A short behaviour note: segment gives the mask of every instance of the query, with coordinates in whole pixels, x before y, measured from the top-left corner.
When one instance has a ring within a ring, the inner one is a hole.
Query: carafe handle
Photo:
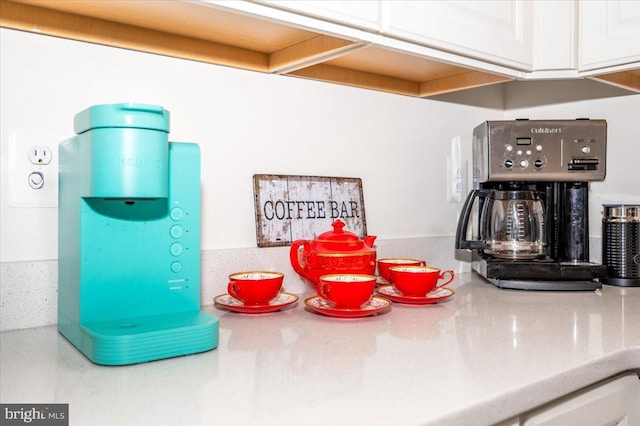
[[[486,240],[467,240],[466,237],[469,220],[474,202],[476,198],[483,198],[485,199],[492,194],[491,190],[474,189],[469,194],[466,199],[458,221],[455,242],[455,248],[458,249],[482,250],[486,248]],[[488,203],[485,202],[483,208],[487,208]]]

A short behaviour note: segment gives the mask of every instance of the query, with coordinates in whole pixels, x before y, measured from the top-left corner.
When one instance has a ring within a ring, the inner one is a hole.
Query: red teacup
[[[454,279],[454,272],[451,270],[442,271],[437,268],[425,266],[394,266],[390,268],[391,276],[391,280],[394,286],[405,296],[420,297],[425,296],[432,291],[448,284]],[[447,273],[451,277],[445,282],[438,284],[438,281],[443,279]]]
[[[378,272],[380,276],[388,282],[391,282],[390,277],[390,272],[389,268],[393,266],[426,266],[426,262],[422,260],[413,259],[407,258],[383,258],[377,260]]]
[[[335,304],[337,308],[354,309],[359,308],[370,300],[373,294],[377,277],[373,275],[357,274],[333,274],[320,276],[320,282],[317,288],[319,295]]]
[[[247,272],[239,272],[229,275],[228,293],[235,298],[241,301],[246,305],[259,305],[266,304],[278,295],[282,285],[284,274],[280,272],[268,271],[251,271]]]

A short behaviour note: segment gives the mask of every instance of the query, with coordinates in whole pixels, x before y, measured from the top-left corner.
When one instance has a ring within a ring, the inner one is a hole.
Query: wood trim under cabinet
[[[415,97],[424,97],[512,80],[512,78],[466,69],[460,66],[438,63],[439,71],[438,76],[410,77],[406,70],[408,58],[419,63],[408,62],[421,68],[430,69],[437,63],[432,59],[402,54],[388,62],[392,67],[388,74],[372,72],[368,69],[358,69],[321,63],[349,55],[352,51],[367,48],[369,44],[296,29],[272,22],[270,29],[255,30],[265,21],[245,16],[242,21],[230,23],[224,28],[227,18],[214,8],[207,8],[205,12],[218,21],[218,27],[214,29],[207,25],[205,19],[198,19],[185,35],[178,32],[185,29],[176,27],[175,20],[167,24],[162,17],[168,13],[187,21],[203,11],[200,6],[185,2],[169,10],[163,9],[148,19],[139,9],[114,10],[119,2],[111,2],[106,12],[103,4],[85,3],[79,11],[79,5],[68,1],[57,3],[38,0],[0,0],[0,27],[77,40],[115,47],[255,71],[302,77]],[[241,33],[260,38],[272,38],[281,44],[273,51],[266,48],[253,50],[251,45],[240,47],[232,45],[233,40],[219,36],[230,31],[228,25],[241,25]],[[284,44],[278,39],[280,30],[295,32],[296,41],[291,44]],[[125,15],[128,23],[112,21]],[[263,34],[255,31],[271,31]]]
[[[310,66],[344,54],[355,49],[358,49],[366,46],[366,44],[359,43],[327,36],[323,35],[318,36],[292,46],[277,51],[269,55],[269,68],[272,73],[285,74],[301,68]]]
[[[363,88],[371,89],[416,97],[420,92],[420,83],[412,81],[396,78],[345,68],[323,64],[318,64],[313,66],[294,71],[286,75],[298,76],[316,80],[325,81]]]
[[[606,74],[589,77],[591,79],[609,84],[618,87],[640,93],[640,70],[634,71],[629,71]]]
[[[419,96],[424,97],[431,96],[451,92],[453,87],[459,90],[478,87],[514,80],[512,78],[498,75],[494,75],[476,71],[471,71],[466,73],[424,82],[420,84],[420,92]]]
[[[223,44],[176,35],[90,17],[78,15],[2,0],[0,10],[0,26],[13,29],[90,42],[98,44],[152,53],[258,71],[268,71],[269,58],[266,54]]]

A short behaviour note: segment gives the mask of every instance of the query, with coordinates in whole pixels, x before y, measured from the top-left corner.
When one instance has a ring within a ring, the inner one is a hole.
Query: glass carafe
[[[482,229],[481,234],[484,238],[485,244],[484,253],[494,257],[510,259],[530,259],[544,255],[544,209],[542,200],[537,192],[519,190],[509,191],[493,190],[490,195],[486,198],[480,221]]]

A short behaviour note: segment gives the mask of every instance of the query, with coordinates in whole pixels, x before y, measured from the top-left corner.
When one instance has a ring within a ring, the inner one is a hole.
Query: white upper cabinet
[[[551,73],[559,71],[575,70],[577,68],[576,61],[576,32],[577,25],[575,1],[538,1],[534,2],[533,35],[533,70],[536,78],[543,73]]]
[[[533,63],[533,2],[526,0],[471,1],[446,0],[420,1],[391,1],[381,1],[381,32],[386,35],[422,44],[431,47],[461,54],[525,71],[531,71]]]
[[[583,71],[640,62],[640,1],[634,0],[588,0],[579,2],[580,37],[579,48],[579,69]]]
[[[336,22],[370,30],[379,31],[379,25],[378,14],[379,6],[379,1],[375,0],[371,1],[367,0],[351,1],[303,1],[255,0],[255,2],[270,6]]]

